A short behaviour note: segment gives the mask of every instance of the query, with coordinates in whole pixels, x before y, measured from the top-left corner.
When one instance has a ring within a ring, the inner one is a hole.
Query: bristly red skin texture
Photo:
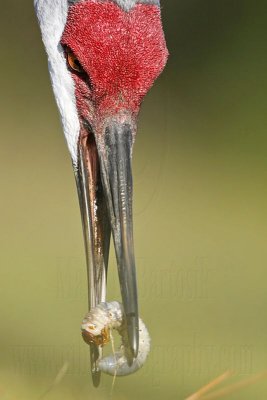
[[[162,28],[159,7],[154,5],[138,4],[128,12],[123,11],[118,5],[112,2],[99,2],[95,0],[88,0],[76,4],[70,7],[67,21],[61,43],[71,49],[78,59],[91,83],[90,85],[83,75],[73,73],[76,87],[76,98],[78,111],[80,115],[96,125],[105,118],[125,111],[133,115],[138,113],[142,99],[165,66],[168,54]]]

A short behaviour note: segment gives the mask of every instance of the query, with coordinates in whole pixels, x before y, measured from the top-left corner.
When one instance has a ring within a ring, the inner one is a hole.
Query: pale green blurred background
[[[145,100],[140,117],[139,131],[134,154],[134,172],[135,182],[134,205],[135,247],[138,269],[140,312],[152,335],[152,350],[147,364],[136,374],[116,381],[113,400],[154,399],[182,399],[213,378],[228,369],[235,370],[238,380],[267,369],[267,244],[267,112],[266,1],[232,0],[165,0],[162,4],[163,19],[170,55],[167,68]],[[48,76],[47,63],[31,1],[2,0],[0,15],[1,67],[1,147],[1,265],[0,400],[34,400],[40,398],[65,363],[69,363],[68,371],[61,382],[47,395],[46,399],[109,399],[112,379],[103,375],[102,386],[95,391],[90,381],[88,350],[80,336],[80,322],[86,310],[86,274],[80,218],[72,170]],[[261,383],[226,398],[266,400],[267,381]],[[109,299],[119,298],[113,251],[109,279]]]

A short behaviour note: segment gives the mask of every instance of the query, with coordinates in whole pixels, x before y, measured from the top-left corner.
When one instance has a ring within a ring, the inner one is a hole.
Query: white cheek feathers
[[[41,31],[42,37],[48,57],[48,65],[54,93],[61,117],[64,133],[71,156],[74,166],[77,166],[77,145],[80,131],[80,127],[76,105],[74,81],[73,81],[70,73],[67,68],[64,53],[60,43],[61,37],[65,27],[69,5],[67,0],[34,0],[34,4]]]

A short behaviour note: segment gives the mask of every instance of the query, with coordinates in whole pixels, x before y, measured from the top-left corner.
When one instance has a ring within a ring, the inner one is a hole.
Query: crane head
[[[161,24],[159,7],[140,3],[127,12],[119,7],[116,3],[109,2],[83,1],[70,7],[66,25],[61,41],[66,53],[67,62],[75,84],[76,92],[77,109],[80,117],[89,120],[94,129],[94,134],[101,135],[105,121],[113,117],[120,119],[124,115],[131,119],[135,119],[144,96],[165,65],[167,52]]]
[[[112,232],[116,255],[121,292],[128,335],[128,357],[130,364],[138,351],[138,312],[137,291],[133,239],[132,208],[132,172],[131,165],[133,146],[136,133],[136,122],[141,103],[145,95],[165,66],[168,54],[161,23],[159,4],[158,0],[71,0],[36,0],[35,5],[44,43],[48,54],[50,74],[57,102],[61,113],[64,131],[73,162],[82,218],[88,274],[89,309],[106,300],[106,282],[110,237]],[[97,359],[102,349],[93,348],[91,352],[93,369],[93,375],[97,376]]]

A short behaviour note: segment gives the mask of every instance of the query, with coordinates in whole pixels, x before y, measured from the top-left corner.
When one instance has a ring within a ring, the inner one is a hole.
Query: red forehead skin
[[[92,84],[90,95],[99,112],[108,110],[112,112],[121,109],[126,109],[134,113],[138,111],[142,99],[164,67],[167,59],[168,53],[162,28],[159,7],[152,5],[138,4],[127,13],[113,2],[101,2],[97,0],[90,0],[78,3],[70,7],[67,21],[61,43],[71,48],[91,80]],[[82,104],[81,97],[86,97],[86,89],[84,83],[75,75],[77,100]]]

